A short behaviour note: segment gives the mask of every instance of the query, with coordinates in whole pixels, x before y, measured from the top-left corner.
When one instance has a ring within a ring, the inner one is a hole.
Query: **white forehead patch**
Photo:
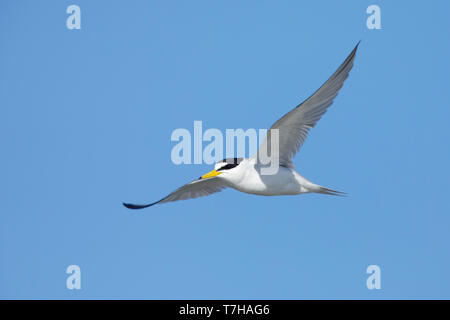
[[[216,163],[214,169],[217,170],[221,169],[222,168],[225,166],[230,165],[225,169],[230,169],[237,166],[243,159],[244,158],[226,158],[228,159],[223,159],[223,160]]]
[[[217,170],[226,165],[226,162],[220,161],[222,162],[217,162],[214,167],[214,170]]]

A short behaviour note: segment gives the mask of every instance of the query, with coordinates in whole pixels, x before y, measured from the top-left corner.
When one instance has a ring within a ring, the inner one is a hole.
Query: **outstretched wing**
[[[170,202],[174,201],[191,199],[199,197],[207,196],[220,191],[228,186],[224,180],[217,177],[211,177],[213,178],[201,179],[196,180],[184,185],[168,195],[162,199],[156,202],[149,204],[141,205],[135,204],[123,203],[124,206],[130,209],[140,209],[144,208],[149,207],[156,204]]]
[[[334,100],[352,68],[354,60],[359,43],[358,43],[350,54],[330,78],[311,96],[272,125],[271,129],[278,129],[279,137],[279,164],[283,166],[293,168],[292,160],[305,141],[310,129],[313,128],[327,110]],[[267,157],[271,155],[271,130],[268,130],[268,134],[257,152],[257,158],[262,157]]]

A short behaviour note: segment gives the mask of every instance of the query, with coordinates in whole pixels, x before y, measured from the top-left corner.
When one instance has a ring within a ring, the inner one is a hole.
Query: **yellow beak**
[[[218,172],[215,170],[212,171],[200,177],[203,179],[210,178],[211,178],[219,175],[223,173],[222,172]]]

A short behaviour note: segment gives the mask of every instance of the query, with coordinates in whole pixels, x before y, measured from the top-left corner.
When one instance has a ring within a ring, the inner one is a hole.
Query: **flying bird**
[[[332,104],[352,68],[359,42],[345,60],[327,81],[312,95],[273,124],[256,154],[250,158],[239,158],[225,159],[215,164],[214,170],[189,183],[184,185],[160,200],[149,204],[137,204],[123,203],[124,206],[130,209],[140,209],[163,203],[196,198],[213,194],[229,187],[245,193],[268,196],[279,195],[294,195],[306,193],[316,193],[332,195],[344,195],[345,193],[320,186],[306,179],[295,170],[292,160],[305,141],[309,132]],[[278,129],[278,169],[275,174],[262,174],[260,169],[264,166],[260,160],[263,155],[267,156],[271,148],[271,141],[272,129]]]

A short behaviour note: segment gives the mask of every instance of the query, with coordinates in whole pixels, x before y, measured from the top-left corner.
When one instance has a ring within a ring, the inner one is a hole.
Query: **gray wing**
[[[311,96],[272,125],[265,139],[261,145],[257,153],[257,158],[271,156],[271,129],[279,129],[279,164],[283,166],[293,168],[292,160],[305,141],[310,129],[313,128],[327,110],[334,100],[352,68],[359,42],[346,59],[330,78]]]
[[[224,180],[217,177],[211,177],[213,178],[201,179],[196,180],[184,185],[168,195],[162,199],[156,202],[149,204],[141,205],[135,204],[123,203],[124,206],[130,209],[140,209],[144,208],[149,207],[156,204],[169,202],[181,200],[192,199],[199,197],[207,196],[214,193],[218,192],[228,187],[227,183]]]

